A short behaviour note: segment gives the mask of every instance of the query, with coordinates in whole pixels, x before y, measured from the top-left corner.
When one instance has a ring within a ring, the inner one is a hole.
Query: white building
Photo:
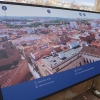
[[[77,41],[73,41],[67,44],[67,46],[71,49],[78,46],[79,44],[79,42]]]
[[[22,28],[26,30],[28,34],[32,34],[35,33],[34,28],[26,27]]]
[[[100,40],[100,33],[98,34],[96,34],[95,37],[97,40]]]
[[[35,67],[33,66],[28,63],[28,66],[30,71],[35,79],[40,78],[40,74],[39,76],[38,72],[35,72],[37,71],[33,68]]]
[[[5,41],[9,39],[10,38],[8,34],[0,33],[0,41]]]
[[[91,27],[94,28],[96,27],[96,23],[92,21],[91,23]]]
[[[73,21],[71,21],[70,24],[70,28],[73,29],[77,29],[78,27],[77,22]]]
[[[86,41],[82,41],[81,43],[80,41],[80,46],[84,47],[82,46],[88,46],[89,45]]]

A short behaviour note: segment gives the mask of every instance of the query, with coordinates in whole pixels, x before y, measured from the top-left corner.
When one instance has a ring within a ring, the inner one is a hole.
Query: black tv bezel
[[[38,7],[48,8],[59,9],[64,10],[77,11],[83,12],[94,13],[100,14],[100,12],[92,11],[81,10],[77,9],[65,8],[61,7],[49,6],[42,5],[32,4],[25,3],[13,2],[4,1],[0,1],[0,4],[4,4],[15,5],[25,6]],[[100,75],[100,74],[98,74],[94,76],[86,79],[86,80],[81,81],[68,87],[66,87],[62,89],[47,95],[40,98],[35,99],[37,100],[41,100],[49,96],[51,96],[55,94],[63,91],[77,85],[87,81],[96,77]],[[1,88],[0,89],[0,99],[3,100],[3,96]]]

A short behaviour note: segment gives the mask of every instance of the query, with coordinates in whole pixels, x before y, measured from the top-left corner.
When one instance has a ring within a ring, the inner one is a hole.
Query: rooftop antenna
[[[6,15],[7,7],[6,6],[2,6],[2,10],[3,10],[5,14],[5,18],[6,24],[7,26],[7,22]],[[8,35],[8,30],[7,33]]]
[[[82,13],[79,13],[80,17],[81,15],[81,21],[82,19]]]
[[[49,17],[51,12],[48,8],[47,12],[49,15]]]
[[[2,10],[4,11],[5,15],[5,22],[6,20],[6,13],[7,7],[6,6],[2,6]],[[6,23],[7,23],[7,22],[6,21]]]

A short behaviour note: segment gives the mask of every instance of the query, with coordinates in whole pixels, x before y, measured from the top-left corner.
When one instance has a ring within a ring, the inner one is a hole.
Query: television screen
[[[100,14],[95,12],[81,11],[61,8],[41,6],[21,4],[0,2],[0,7],[0,82],[3,98],[5,100],[35,100],[53,93],[63,89],[81,82],[95,76],[100,74],[100,36]]]

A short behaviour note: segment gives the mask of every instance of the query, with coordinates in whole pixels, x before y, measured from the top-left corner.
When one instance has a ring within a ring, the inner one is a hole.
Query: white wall
[[[34,70],[32,66],[28,63],[29,69],[35,79],[38,78],[40,78],[39,74]]]

